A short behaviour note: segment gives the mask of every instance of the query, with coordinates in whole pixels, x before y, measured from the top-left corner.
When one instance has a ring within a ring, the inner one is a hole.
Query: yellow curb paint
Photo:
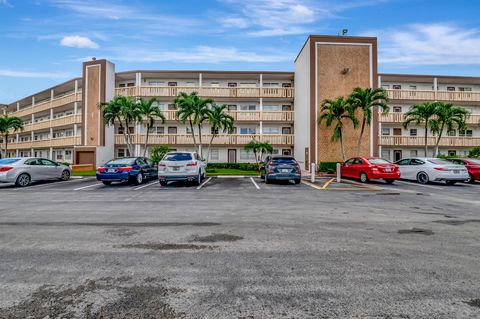
[[[304,184],[316,189],[321,190],[322,190],[322,188],[316,185],[309,182],[307,182],[303,180],[301,182]]]
[[[332,178],[324,184],[322,188],[323,190],[327,189],[330,184],[336,179],[334,178]]]

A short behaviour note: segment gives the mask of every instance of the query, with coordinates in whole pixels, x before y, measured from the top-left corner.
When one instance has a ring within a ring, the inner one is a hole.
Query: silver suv
[[[168,152],[159,163],[158,168],[158,175],[159,181],[162,186],[166,186],[169,181],[186,181],[193,182],[199,186],[206,175],[206,163],[202,160],[196,152]]]

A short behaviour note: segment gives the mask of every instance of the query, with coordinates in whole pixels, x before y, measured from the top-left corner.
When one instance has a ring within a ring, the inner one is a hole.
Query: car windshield
[[[451,165],[452,163],[448,161],[441,159],[429,159],[428,162],[438,165]]]
[[[369,158],[368,161],[372,164],[391,164],[390,162],[384,159],[378,158]]]
[[[275,158],[270,161],[274,164],[293,164],[297,162],[294,159],[290,158]]]
[[[0,165],[3,164],[12,164],[19,161],[21,159],[19,158],[7,158],[3,159],[0,159]]]
[[[192,160],[192,155],[188,153],[174,153],[165,155],[163,160],[166,161],[188,161]]]
[[[135,158],[118,158],[120,159],[115,159],[110,161],[105,164],[107,165],[132,165],[135,160]]]

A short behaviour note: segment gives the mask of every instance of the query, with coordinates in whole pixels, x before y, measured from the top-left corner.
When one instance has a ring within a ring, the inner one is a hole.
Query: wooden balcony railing
[[[10,113],[11,116],[21,117],[25,116],[42,111],[48,110],[54,108],[65,105],[70,103],[82,101],[82,93],[72,93],[67,95],[50,100],[41,102],[42,103],[37,103],[32,107],[25,108],[17,111]]]
[[[213,145],[245,145],[253,139],[264,142],[268,142],[273,145],[293,145],[294,141],[294,135],[290,134],[268,134],[260,135],[256,134],[252,135],[234,134],[222,134],[215,137],[213,141]],[[150,134],[148,142],[149,145],[193,145],[193,140],[191,135],[170,135],[166,134],[164,135]],[[132,136],[132,144],[145,144],[146,134],[136,134]],[[115,137],[115,144],[122,145],[126,144],[123,134],[117,134]],[[206,145],[210,141],[211,135],[202,135],[202,139]]]
[[[270,88],[272,87],[265,88],[255,87],[251,88],[235,87],[168,87],[146,86],[141,86],[139,87],[135,87],[115,88],[115,95],[128,96],[161,97],[176,97],[180,92],[188,93],[197,92],[200,96],[209,97],[238,98],[294,98],[294,88]]]
[[[15,143],[11,143],[7,146],[9,150],[22,149],[29,149],[33,148],[36,149],[40,148],[59,147],[72,147],[76,145],[81,145],[81,136],[75,136],[73,137],[66,137],[51,139],[36,141],[32,141]]]
[[[389,123],[403,123],[405,117],[405,113],[395,112],[390,112],[385,114],[381,113],[380,116],[380,122]],[[480,115],[476,114],[472,114],[467,118],[466,122],[467,124],[480,125]]]
[[[404,136],[381,136],[380,139],[379,144],[385,146],[418,146],[420,147],[424,146],[424,137],[416,136],[418,137]],[[440,141],[440,146],[463,147],[472,147],[480,145],[480,138],[472,137],[443,137]],[[436,137],[428,137],[427,142],[429,146],[434,146],[436,142]]]
[[[233,117],[235,121],[262,121],[283,122],[290,122],[294,121],[294,111],[228,111],[227,113]],[[176,110],[164,110],[162,112],[165,117],[167,121],[176,121]]]
[[[81,124],[82,119],[82,115],[80,114],[76,114],[78,115],[71,115],[58,118],[50,120],[48,120],[40,122],[32,123],[24,125],[24,129],[23,133],[30,131],[42,130],[43,129],[48,129],[51,127],[58,127],[67,125],[80,124]],[[13,133],[12,131],[11,134]]]
[[[401,90],[387,89],[388,97],[392,100],[400,100],[423,101],[440,101],[463,102],[480,102],[480,92],[464,91],[444,91],[422,90]]]

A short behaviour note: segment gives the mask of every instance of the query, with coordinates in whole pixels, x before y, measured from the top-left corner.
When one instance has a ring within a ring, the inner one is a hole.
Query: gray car
[[[0,159],[0,182],[7,183],[15,183],[17,186],[24,187],[29,185],[33,182],[58,179],[65,181],[69,180],[71,175],[71,171],[70,167],[58,163],[44,158],[35,158],[29,157],[27,158],[8,158]]]

